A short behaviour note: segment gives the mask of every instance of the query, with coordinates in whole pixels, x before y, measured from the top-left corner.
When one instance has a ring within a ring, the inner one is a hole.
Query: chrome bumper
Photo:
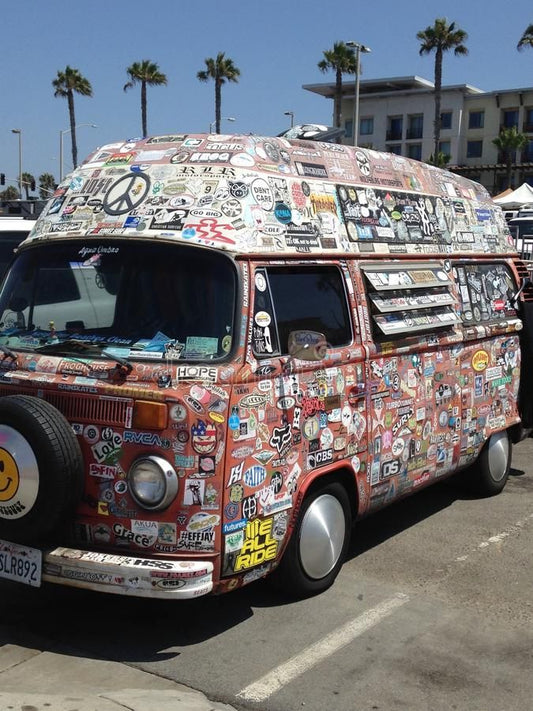
[[[101,553],[62,547],[43,551],[42,572],[42,581],[115,594],[154,598],[179,599],[187,599],[202,596],[211,592],[213,588],[213,563],[208,561],[185,561],[167,560]]]

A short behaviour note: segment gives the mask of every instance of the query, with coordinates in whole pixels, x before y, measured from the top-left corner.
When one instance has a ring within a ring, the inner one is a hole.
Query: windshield
[[[0,293],[0,345],[25,350],[54,347],[56,352],[80,354],[80,342],[124,357],[160,358],[171,350],[174,358],[199,360],[221,358],[231,349],[236,288],[236,271],[233,263],[227,256],[188,246],[137,242],[119,243],[111,241],[51,244],[23,251],[14,262]]]
[[[533,219],[526,220],[522,219],[515,220],[511,220],[509,223],[509,227],[511,234],[516,238],[522,238],[527,237],[533,240]]]

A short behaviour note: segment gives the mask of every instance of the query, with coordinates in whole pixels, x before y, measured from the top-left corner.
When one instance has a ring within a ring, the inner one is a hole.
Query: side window
[[[453,270],[459,286],[461,304],[461,320],[466,324],[496,322],[500,320],[517,317],[516,311],[512,304],[512,298],[516,292],[517,287],[510,270],[505,264],[497,263],[487,264],[472,263],[453,266]]]
[[[61,303],[75,301],[80,299],[80,293],[72,269],[58,268],[54,269],[50,268],[46,270],[53,275],[38,279],[35,300],[35,306]],[[91,272],[95,271],[91,269]]]
[[[452,328],[459,322],[457,301],[452,292],[452,284],[449,272],[439,262],[423,263],[406,263],[399,264],[371,264],[363,266],[372,320],[374,336],[377,341],[390,340],[395,337],[405,337],[417,332],[433,332]]]
[[[322,333],[331,347],[347,346],[352,340],[352,332],[347,298],[342,273],[334,266],[300,266],[274,267],[256,272],[256,304],[254,312],[253,337],[254,352],[258,355],[288,354],[288,338],[291,331],[302,330],[310,330]],[[267,351],[263,353],[263,341],[260,333],[256,338],[256,331],[261,328],[267,331]],[[266,283],[259,282],[263,291],[258,290],[257,275],[264,275]],[[273,317],[272,324],[269,320],[269,307]],[[268,351],[268,345],[273,349]]]

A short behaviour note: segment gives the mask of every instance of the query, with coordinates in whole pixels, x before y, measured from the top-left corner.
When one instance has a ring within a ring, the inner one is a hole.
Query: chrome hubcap
[[[488,454],[487,459],[489,472],[492,479],[496,482],[501,481],[505,476],[507,469],[509,458],[509,440],[506,432],[501,432],[491,436],[488,446]]]
[[[330,494],[324,494],[315,499],[306,512],[303,519],[300,531],[300,558],[303,569],[308,577],[317,580],[321,579],[330,573],[338,562],[342,552],[346,531],[346,522],[343,508],[338,499]]]

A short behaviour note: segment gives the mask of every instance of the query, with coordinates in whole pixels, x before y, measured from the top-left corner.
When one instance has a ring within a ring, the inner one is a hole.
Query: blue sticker
[[[277,220],[284,224],[290,223],[292,218],[292,213],[290,207],[284,203],[280,202],[281,203],[277,203],[274,209],[274,214]]]

